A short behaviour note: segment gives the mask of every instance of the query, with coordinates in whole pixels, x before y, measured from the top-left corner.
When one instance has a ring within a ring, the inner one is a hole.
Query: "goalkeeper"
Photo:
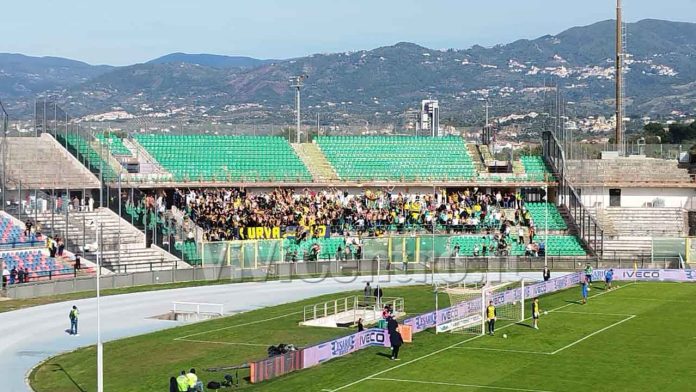
[[[495,306],[493,305],[493,301],[489,301],[489,304],[486,309],[486,317],[488,324],[488,331],[489,335],[493,336],[495,331],[495,325],[496,317],[497,315]]]
[[[533,324],[533,328],[538,330],[538,321],[541,310],[540,311],[539,300],[537,296],[533,301],[531,307]]]

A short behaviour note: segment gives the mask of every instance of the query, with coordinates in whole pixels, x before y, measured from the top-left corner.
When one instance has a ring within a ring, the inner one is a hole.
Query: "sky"
[[[92,64],[126,65],[146,61],[173,52],[225,54],[278,59],[304,56],[314,53],[339,52],[376,48],[404,41],[412,42],[434,49],[456,48],[465,49],[475,44],[490,46],[519,39],[559,33],[568,28],[614,18],[616,0],[303,0],[121,0],[115,1],[95,0],[44,0],[18,1],[6,0],[0,6],[0,52],[20,53],[35,56],[59,56],[85,61]],[[623,0],[624,14],[627,23],[647,18],[696,22],[696,0]]]

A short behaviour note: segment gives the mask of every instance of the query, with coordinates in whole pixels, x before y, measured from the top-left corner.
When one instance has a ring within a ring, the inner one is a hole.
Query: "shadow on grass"
[[[528,328],[533,329],[533,325],[531,324],[530,324],[519,322],[520,323],[515,323],[515,325]]]
[[[580,300],[565,300],[566,303],[576,304],[578,305],[582,305],[582,301]]]
[[[72,377],[60,364],[52,364],[50,365],[54,368],[50,371],[57,372],[62,372],[69,381],[76,387],[78,391],[83,392],[87,392],[87,390],[82,388]]]
[[[385,357],[391,359],[391,353],[390,353],[379,352],[375,355]]]

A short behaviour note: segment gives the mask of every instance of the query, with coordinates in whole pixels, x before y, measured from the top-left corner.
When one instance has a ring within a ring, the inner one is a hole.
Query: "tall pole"
[[[623,119],[624,115],[623,110],[623,75],[622,71],[623,65],[623,47],[622,24],[622,11],[621,0],[617,0],[616,13],[616,67],[616,120],[615,141],[619,155],[623,155]]]
[[[297,139],[296,142],[299,143],[301,142],[300,138],[301,116],[300,110],[301,98],[300,89],[299,85],[296,89],[296,135]]]
[[[97,253],[97,272],[96,283],[97,315],[97,385],[97,392],[103,392],[103,346],[101,338],[100,302],[100,285],[101,267],[102,257],[100,256],[102,244],[101,238],[103,230],[103,224],[99,219],[99,232],[97,236],[98,246],[100,252]]]
[[[303,74],[304,75],[295,76],[290,79],[291,87],[295,88],[296,92],[296,143],[300,143],[300,137],[301,115],[300,108],[301,104],[300,91],[303,85],[303,81],[309,77]]]
[[[544,265],[548,267],[548,255],[549,251],[548,232],[549,232],[548,225],[548,206],[549,202],[548,191],[548,183],[545,183],[544,187],[546,203],[545,204],[545,234]]]

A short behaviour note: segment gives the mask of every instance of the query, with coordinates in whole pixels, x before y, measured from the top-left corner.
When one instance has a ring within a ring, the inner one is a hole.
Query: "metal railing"
[[[603,244],[604,234],[602,228],[590,212],[584,205],[580,197],[573,186],[568,180],[566,176],[566,160],[565,153],[561,144],[553,133],[549,131],[543,131],[542,138],[543,155],[545,159],[552,167],[556,171],[559,183],[558,192],[558,200],[560,204],[567,207],[577,226],[578,235],[585,243],[596,255],[601,256],[603,251]]]

